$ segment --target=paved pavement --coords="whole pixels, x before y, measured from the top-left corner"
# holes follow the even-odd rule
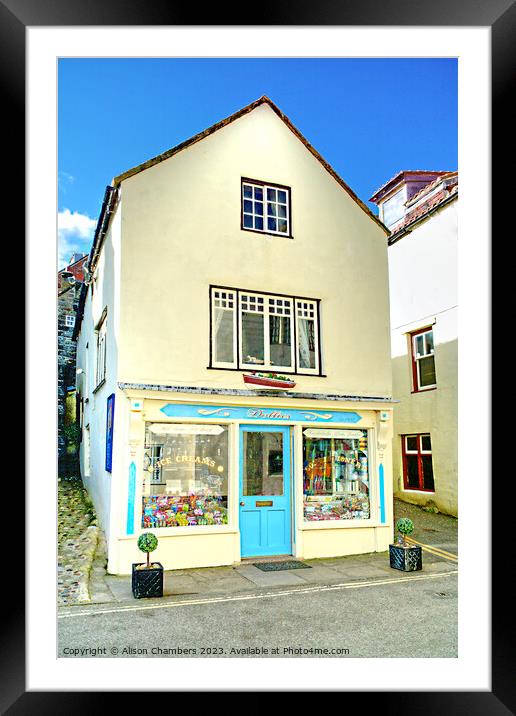
[[[130,577],[106,575],[104,570],[105,558],[98,553],[92,570],[91,605],[59,609],[59,656],[143,657],[162,656],[226,657],[241,656],[283,656],[304,657],[323,656],[456,657],[457,650],[457,520],[444,515],[424,513],[420,508],[395,501],[395,517],[410,516],[417,526],[412,538],[423,546],[423,571],[406,574],[390,568],[387,552],[337,558],[305,561],[310,568],[265,573],[249,562],[234,566],[165,572],[163,599],[136,600],[131,596]],[[298,653],[283,652],[291,647],[309,651]],[[313,648],[327,649],[330,653],[313,653]],[[246,653],[255,648],[261,652]]]

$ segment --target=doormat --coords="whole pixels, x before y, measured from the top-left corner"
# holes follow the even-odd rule
[[[292,569],[297,569],[312,568],[311,566],[298,561],[292,560],[286,561],[267,562],[259,563],[255,563],[254,566],[261,570],[266,572],[271,571],[280,571]]]

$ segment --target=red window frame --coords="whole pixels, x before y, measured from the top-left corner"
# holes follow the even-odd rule
[[[422,450],[422,438],[427,436],[431,439],[430,433],[424,433],[420,434],[412,433],[411,434],[401,435],[402,447],[403,475],[403,482],[405,490],[425,492],[435,494],[435,479],[433,469],[433,450]],[[419,482],[418,487],[409,485],[408,476],[408,465],[407,456],[414,456],[417,455],[418,474]],[[430,455],[432,459],[432,481],[434,485],[433,489],[424,487],[424,479],[423,456]],[[407,438],[416,438],[417,442],[417,450],[412,450],[407,452]]]
[[[419,335],[430,332],[432,332],[432,339],[434,339],[434,335],[433,326],[431,325],[424,328],[409,333],[410,341],[410,352],[412,368],[412,381],[413,385],[412,389],[412,393],[425,392],[431,390],[435,390],[437,387],[437,379],[435,376],[435,383],[429,387],[419,386],[417,360],[414,349],[414,338]],[[434,375],[435,373],[435,341],[434,344],[434,351],[432,355],[434,356]]]

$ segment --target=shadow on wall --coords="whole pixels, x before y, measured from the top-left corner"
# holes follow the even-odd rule
[[[435,507],[442,513],[454,516],[458,516],[458,453],[457,438],[458,428],[457,357],[458,340],[437,344],[435,354],[437,389],[414,394],[411,393],[411,363],[407,355],[392,359],[393,377],[393,396],[401,402],[394,407],[393,467],[393,488],[395,497],[411,504]],[[403,483],[402,435],[429,433],[431,437],[432,449],[432,460],[435,489],[435,493],[412,491],[405,491]]]

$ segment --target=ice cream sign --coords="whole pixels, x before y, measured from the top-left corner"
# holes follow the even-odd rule
[[[191,404],[178,404],[168,403],[159,410],[170,418],[189,418],[213,420],[228,420],[251,421],[296,422],[326,424],[338,423],[351,424],[357,423],[362,419],[360,415],[353,411],[345,411],[337,410],[329,412],[320,410],[304,409],[285,409],[270,407],[243,407]]]

